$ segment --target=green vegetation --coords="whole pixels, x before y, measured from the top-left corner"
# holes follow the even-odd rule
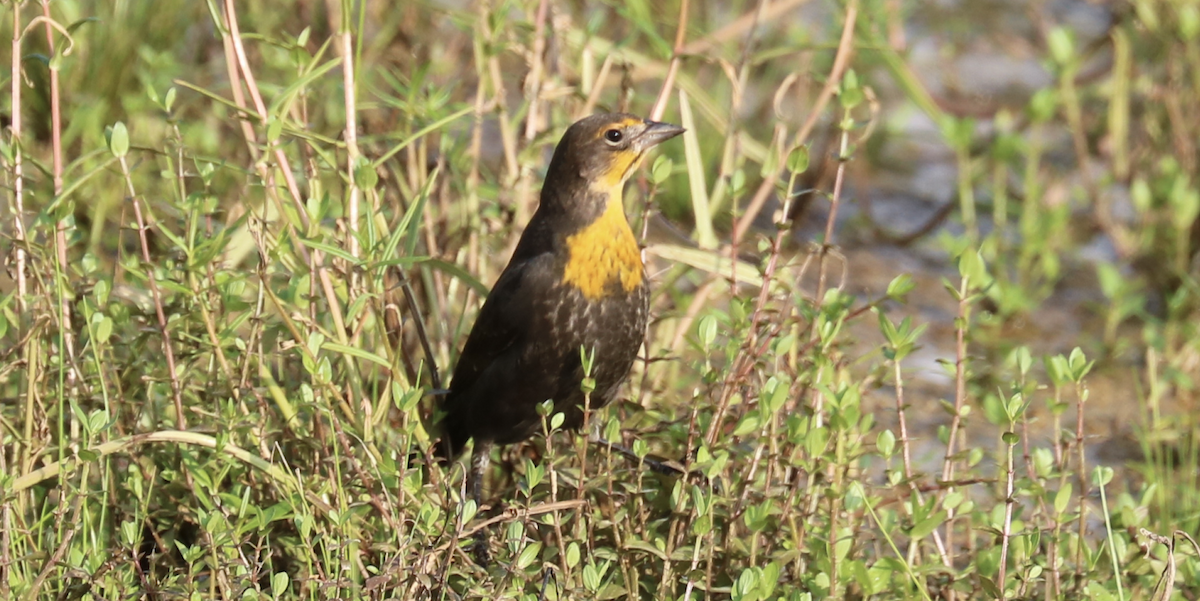
[[[726,599],[1195,599],[1200,593],[1200,426],[1196,417],[1200,366],[1200,5],[1194,0],[1134,0],[1104,13],[1107,24],[1085,36],[1045,6],[1014,11],[1030,30],[1005,34],[998,6],[877,0],[744,2],[464,3],[7,0],[0,35],[21,48],[7,69],[0,251],[0,598],[7,599]],[[599,109],[626,110],[687,126],[683,143],[664,147],[628,188],[627,209],[648,244],[653,323],[623,400],[590,417],[599,436],[631,447],[633,459],[546,424],[546,440],[496,451],[482,509],[465,499],[462,462],[446,471],[429,462],[431,390],[442,386],[478,307],[534,206],[547,155],[567,123]],[[920,29],[946,64],[981,41],[1019,46],[1047,78],[1016,98],[958,98],[952,81],[934,89],[905,36]],[[883,219],[872,177],[890,162],[910,172],[941,154],[955,174],[927,225],[907,234]],[[482,529],[491,542],[491,565],[475,564],[470,545]],[[652,472],[642,459],[664,458],[690,475]],[[914,151],[902,121],[930,124]],[[1081,328],[1053,329],[1067,315],[1081,314]],[[1066,288],[1089,299],[1063,310]]]

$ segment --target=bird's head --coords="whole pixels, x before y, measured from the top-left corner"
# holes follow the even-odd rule
[[[584,191],[590,196],[619,199],[623,185],[644,159],[649,149],[684,132],[684,128],[674,125],[646,120],[630,114],[618,113],[607,113],[589,116],[574,123],[566,132],[556,148],[547,175],[546,184],[555,188]]]

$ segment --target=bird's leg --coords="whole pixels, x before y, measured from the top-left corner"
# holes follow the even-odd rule
[[[471,497],[476,503],[477,511],[482,505],[482,493],[483,477],[490,462],[490,451],[493,444],[486,442],[478,442],[474,448],[471,460],[468,486]]]
[[[469,475],[468,487],[472,498],[475,502],[477,513],[482,507],[482,492],[484,475],[489,465],[492,443],[477,440],[472,454]],[[490,560],[488,545],[487,529],[480,529],[474,536],[474,558],[479,565],[486,568]]]

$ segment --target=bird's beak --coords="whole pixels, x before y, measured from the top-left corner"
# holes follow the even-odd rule
[[[685,128],[671,124],[660,122],[648,121],[647,119],[645,128],[640,135],[637,136],[634,142],[637,147],[639,152],[646,150],[662,142],[672,138],[686,131]]]

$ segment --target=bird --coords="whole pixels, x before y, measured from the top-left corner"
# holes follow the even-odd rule
[[[623,187],[653,147],[684,132],[684,128],[623,113],[601,113],[582,118],[567,129],[555,149],[542,186],[538,206],[522,234],[509,261],[483,303],[456,364],[448,390],[439,403],[441,439],[434,450],[445,465],[459,457],[470,438],[474,440],[470,487],[477,504],[481,502],[481,480],[492,445],[507,445],[528,439],[542,428],[537,406],[551,400],[554,413],[564,413],[563,428],[578,429],[584,422],[585,394],[581,385],[586,375],[594,384],[586,403],[592,410],[611,402],[628,375],[645,337],[649,308],[649,290],[640,248],[623,210]],[[585,374],[583,353],[592,355],[590,374]]]

